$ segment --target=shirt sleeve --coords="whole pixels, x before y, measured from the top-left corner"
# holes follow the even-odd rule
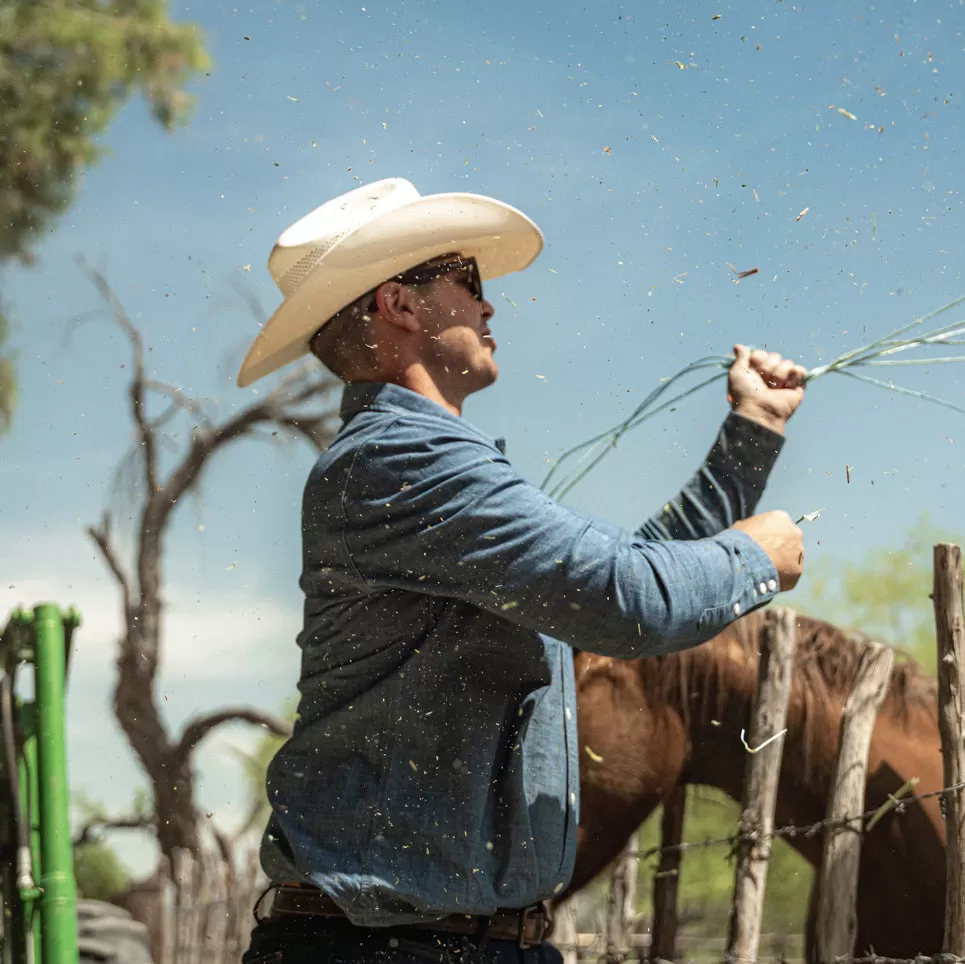
[[[705,642],[738,617],[768,601],[777,590],[776,572],[767,554],[746,534],[733,529],[689,541],[655,539],[595,521],[561,505],[519,475],[495,446],[456,433],[428,435],[399,421],[362,443],[355,453],[342,490],[345,549],[359,577],[374,589],[406,589],[465,601],[519,625],[589,651],[625,659],[668,652]]]
[[[752,420],[731,412],[725,420],[702,466],[673,499],[664,504],[661,510],[644,523],[638,531],[644,538],[669,540],[690,540],[714,535],[738,521],[753,514],[762,495],[769,475],[783,447],[784,437]]]

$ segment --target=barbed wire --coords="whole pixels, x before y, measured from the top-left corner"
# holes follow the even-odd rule
[[[865,834],[888,813],[902,814],[908,805],[935,798],[940,798],[942,818],[946,817],[945,795],[965,789],[965,781],[931,791],[915,794],[909,793],[919,780],[915,779],[906,782],[880,806],[843,818],[819,820],[805,825],[789,824],[775,829],[768,834],[762,834],[757,831],[738,831],[727,836],[695,842],[656,846],[643,850],[625,851],[621,858],[643,860],[667,853],[678,853],[727,844],[733,849],[742,840],[760,841],[774,839],[792,839],[798,836],[809,837],[828,829],[838,829]],[[661,958],[651,958],[646,945],[634,946],[626,933],[618,948],[609,946],[607,932],[592,935],[597,938],[588,946],[577,938],[576,942],[550,938],[557,950],[573,953],[581,964],[590,960],[626,964],[638,955],[640,960],[660,964],[666,964]],[[854,955],[836,955],[831,964],[965,964],[965,958],[950,953],[920,954],[907,958],[894,957],[865,952]],[[788,964],[801,959],[789,958],[783,951],[774,956],[759,956],[753,959],[732,955],[725,950],[713,958],[725,964]],[[691,960],[684,955],[675,955],[676,964],[697,964],[697,959]]]
[[[847,830],[865,833],[886,814],[893,811],[897,814],[903,813],[907,805],[965,789],[965,781],[936,790],[914,795],[903,794],[901,791],[914,785],[910,781],[878,807],[850,816],[834,819],[827,818],[807,825],[788,824],[774,830],[769,834],[762,834],[757,831],[743,832],[739,830],[725,837],[711,838],[701,842],[682,842],[678,844],[654,846],[645,850],[631,850],[625,853],[624,857],[645,860],[667,853],[682,853],[693,850],[726,845],[733,847],[743,840],[758,842],[775,839],[792,839],[798,836],[808,838],[827,829]],[[851,964],[895,964],[889,958],[868,958],[852,961]],[[941,807],[943,819],[945,815],[945,805],[942,799]],[[941,957],[942,962],[951,964],[946,957]],[[922,958],[922,960],[938,960],[938,958]],[[860,821],[860,828],[854,825]]]
[[[626,933],[621,941],[613,943],[605,932],[572,932],[568,939],[558,934],[556,926],[548,939],[559,952],[575,954],[580,964],[628,964],[633,961],[647,962],[647,964],[708,964],[708,960],[720,964],[807,964],[806,958],[793,953],[788,954],[787,949],[804,940],[804,935],[775,932],[760,935],[760,949],[765,952],[754,958],[728,953],[725,938],[693,935],[677,938],[677,942],[687,944],[688,950],[678,947],[672,961],[658,955],[652,956],[651,935],[642,931]],[[950,953],[922,954],[906,958],[876,954],[872,951],[851,955],[834,955],[830,964],[965,964],[965,958]]]
[[[876,955],[849,956],[845,955],[833,957],[833,964],[965,964],[965,958],[951,954],[940,953],[933,955],[920,955],[910,958],[900,958]],[[599,938],[591,944],[575,944],[550,940],[554,947],[561,952],[576,952],[580,961],[606,961],[612,959],[601,945],[600,935],[593,935]],[[770,957],[744,958],[720,953],[719,960],[724,964],[787,964],[794,961],[804,962],[803,958],[781,955]],[[646,945],[627,947],[626,952],[611,956],[614,960],[619,956],[625,962],[637,959],[651,961],[655,964],[672,964],[661,957],[651,958],[647,956],[636,958],[634,952],[646,951]],[[696,964],[701,961],[706,962],[708,956],[706,952],[702,958],[676,955],[673,964]]]
[[[939,953],[934,955],[919,955],[913,958],[902,959],[875,955],[860,956],[856,957],[848,956],[834,957],[834,964],[965,964],[965,959],[952,954]]]
[[[575,954],[580,964],[591,961],[595,964],[624,964],[638,960],[650,964],[708,964],[708,960],[720,964],[807,964],[806,958],[793,953],[788,954],[787,949],[804,940],[804,935],[773,932],[760,935],[760,949],[764,952],[753,958],[728,953],[725,938],[693,935],[677,938],[677,943],[687,944],[687,950],[678,946],[672,961],[652,954],[651,935],[642,931],[626,933],[621,941],[613,944],[605,932],[572,932],[568,938],[558,934],[556,927],[548,939],[559,952]],[[879,955],[872,952],[850,955],[834,955],[830,964],[965,964],[965,958],[950,953],[922,954],[907,958]]]

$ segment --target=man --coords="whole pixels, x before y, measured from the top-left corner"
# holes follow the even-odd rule
[[[738,348],[728,387],[732,408],[704,465],[677,497],[634,534],[594,521],[559,505],[515,473],[498,443],[461,417],[464,399],[497,380],[491,305],[483,296],[482,280],[527,267],[542,249],[542,237],[534,222],[500,201],[461,193],[421,197],[408,180],[392,179],[361,187],[321,206],[281,235],[268,264],[287,299],[257,337],[238,375],[242,387],[310,351],[344,382],[341,430],[311,471],[304,494],[300,705],[293,735],[270,764],[267,787],[273,813],[264,837],[261,861],[271,881],[245,962],[413,961],[559,961],[547,939],[543,904],[564,890],[573,868],[579,810],[575,688],[570,646],[627,659],[694,646],[796,583],[803,564],[802,534],[784,512],[751,516],[782,444],[784,425],[803,398],[804,370],[776,355]]]

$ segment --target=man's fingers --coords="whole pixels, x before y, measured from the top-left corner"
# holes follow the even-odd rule
[[[807,370],[801,366],[796,364],[790,360],[784,360],[775,372],[775,377],[784,388],[792,389],[805,387],[807,379]]]
[[[794,364],[791,360],[781,359],[775,366],[771,374],[774,384],[778,384],[787,386],[791,384],[791,378]]]
[[[792,371],[792,376],[795,387],[803,387],[807,381],[807,369],[800,365],[794,364]]]
[[[752,351],[745,345],[738,344],[734,345],[734,361],[732,368],[745,374],[756,373],[768,388],[779,390],[804,390],[807,380],[807,370],[790,359],[786,359],[776,352],[770,352],[764,349],[756,349]]]
[[[781,377],[779,371],[782,360],[778,353],[770,352],[761,349],[757,349],[749,355],[749,364],[761,377],[769,387],[775,387],[779,384]]]
[[[755,349],[750,355],[750,362],[759,372],[763,372],[767,367],[767,361],[769,357],[769,353],[761,349]]]
[[[805,384],[807,375],[807,370],[790,359],[783,358],[779,353],[758,349],[743,356],[738,355],[736,360],[745,362],[749,368],[755,370],[770,387],[783,387],[790,388],[799,387]]]

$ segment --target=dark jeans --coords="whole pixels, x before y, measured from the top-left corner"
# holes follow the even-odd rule
[[[249,948],[242,957],[242,964],[393,964],[562,964],[562,956],[556,948],[545,941],[541,946],[522,949],[512,940],[491,940],[481,946],[478,939],[423,930],[392,928],[360,928],[338,919],[293,919],[259,923],[252,932]]]

